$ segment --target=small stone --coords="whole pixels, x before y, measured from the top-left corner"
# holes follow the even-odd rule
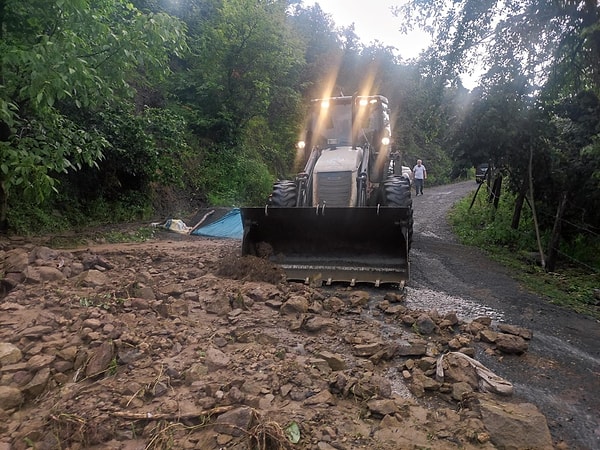
[[[218,433],[220,433],[235,437],[238,437],[243,435],[250,429],[254,419],[253,409],[249,407],[240,407],[224,413],[215,420],[214,430]]]
[[[9,409],[15,408],[21,405],[23,401],[23,395],[19,389],[14,387],[6,386],[0,386],[0,409],[8,410]]]
[[[20,361],[22,357],[22,353],[19,348],[14,345],[10,343],[0,342],[0,367],[7,365],[14,364]]]
[[[495,343],[498,350],[504,353],[511,354],[522,354],[528,350],[528,344],[522,337],[514,335],[503,333],[499,333]]]
[[[433,319],[427,314],[422,314],[418,316],[418,317],[415,323],[419,332],[426,335],[430,335],[435,331],[436,325]]]

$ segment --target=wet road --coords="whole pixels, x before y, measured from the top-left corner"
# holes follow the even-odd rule
[[[426,189],[424,195],[413,198],[414,218],[414,234],[411,255],[411,279],[407,288],[409,306],[422,309],[455,310],[463,320],[482,315],[490,316],[495,320],[532,329],[534,335],[526,355],[497,357],[479,351],[477,359],[501,376],[513,383],[516,399],[535,404],[545,414],[555,442],[564,441],[571,449],[600,449],[600,323],[596,320],[579,315],[555,306],[524,290],[503,267],[491,261],[480,251],[458,244],[446,220],[447,211],[458,200],[476,189],[477,185],[474,181]]]

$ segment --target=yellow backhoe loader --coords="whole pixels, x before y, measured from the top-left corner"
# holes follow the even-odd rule
[[[292,180],[280,180],[274,184],[272,193],[265,206],[240,208],[244,230],[242,249],[242,255],[255,255],[268,258],[285,270],[287,279],[319,284],[336,282],[363,283],[404,285],[409,278],[409,252],[412,238],[413,212],[409,177],[402,173],[399,163],[396,170],[390,150],[391,127],[388,100],[380,95],[367,96],[343,96],[313,100],[304,136],[298,145],[306,162],[303,170]]]

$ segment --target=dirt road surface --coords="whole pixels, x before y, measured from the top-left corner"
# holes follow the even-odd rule
[[[474,192],[477,186],[475,182],[470,181],[457,184],[426,189],[424,195],[413,198],[415,224],[411,258],[412,270],[408,301],[416,307],[432,306],[457,310],[461,316],[484,311],[500,320],[531,329],[534,335],[527,353],[520,356],[504,357],[501,362],[481,351],[476,357],[515,385],[515,393],[530,402],[536,404],[547,417],[552,434],[556,439],[570,442],[574,449],[600,449],[600,325],[597,321],[555,306],[527,292],[499,265],[491,261],[481,251],[458,244],[445,219],[449,206],[470,192]]]

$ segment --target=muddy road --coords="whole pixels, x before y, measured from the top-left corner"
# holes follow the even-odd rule
[[[517,325],[533,330],[533,335],[528,352],[521,356],[505,356],[500,360],[481,351],[476,358],[515,385],[515,395],[537,405],[546,416],[555,442],[563,440],[575,449],[600,449],[600,322],[558,307],[524,290],[503,267],[491,261],[480,251],[458,244],[447,223],[445,217],[452,204],[478,187],[473,180],[456,184],[426,189],[424,195],[413,198],[414,218],[414,235],[411,256],[411,280],[408,286],[408,305],[417,308],[436,308],[441,311],[456,310],[462,318],[486,314],[498,321]]]

